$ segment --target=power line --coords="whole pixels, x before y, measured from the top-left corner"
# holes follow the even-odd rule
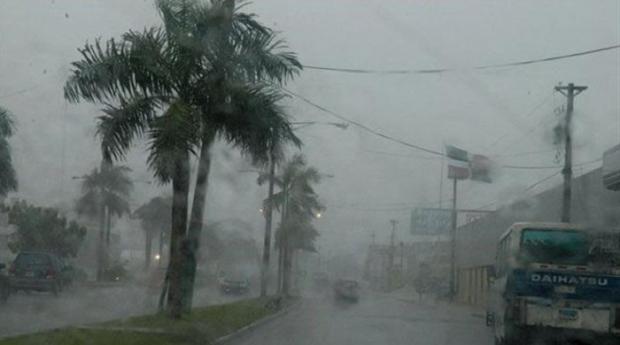
[[[559,170],[550,175],[546,176],[540,180],[537,181],[527,187],[519,196],[521,196],[537,186],[560,174],[562,170]],[[479,207],[475,209],[477,210],[481,210],[492,206],[500,202],[498,201],[500,200],[496,200],[489,203]]]
[[[563,167],[559,165],[547,166],[525,166],[505,165],[500,166],[503,168],[514,169],[534,170],[547,169],[556,169],[561,168]],[[602,157],[594,160],[582,162],[581,163],[573,164],[573,166],[582,166],[595,163],[602,161]]]
[[[304,97],[284,88],[284,91],[310,105],[345,122],[349,123],[370,133],[396,143],[432,154],[438,156],[445,156],[445,154],[441,152],[404,141],[404,140],[389,136],[356,121],[352,120],[326,108]],[[560,167],[558,166],[529,166],[507,165],[501,165],[502,168],[511,169],[536,170],[539,169],[555,169]],[[597,160],[575,164],[575,166],[584,165],[600,161],[602,159],[597,159]]]
[[[352,120],[334,112],[304,97],[289,90],[284,89],[284,91],[312,106],[343,121],[344,121],[364,130],[375,135],[396,143],[412,148],[429,153],[435,155],[442,156],[445,155],[441,152],[404,141],[404,140],[393,137],[380,132],[365,125],[359,122]]]
[[[386,69],[388,70],[372,69],[344,68],[312,65],[304,65],[303,67],[307,69],[334,72],[357,74],[381,74],[385,75],[396,74],[433,74],[458,71],[460,69],[450,68],[420,69]],[[506,67],[513,67],[552,61],[571,58],[598,53],[620,48],[620,44],[589,50],[573,53],[549,57],[505,63],[475,66],[470,68],[472,70],[481,70]]]

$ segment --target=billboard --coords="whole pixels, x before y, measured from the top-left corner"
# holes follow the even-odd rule
[[[449,233],[451,226],[451,209],[427,208],[417,208],[412,211],[411,215],[410,230],[412,235],[444,235]]]

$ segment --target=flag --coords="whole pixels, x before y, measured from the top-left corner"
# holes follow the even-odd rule
[[[470,176],[470,168],[469,155],[467,151],[458,148],[453,146],[448,145],[446,148],[446,155],[448,158],[448,178],[455,179],[468,179]]]
[[[471,180],[490,183],[492,182],[491,176],[492,164],[491,160],[487,157],[483,155],[476,154],[472,155],[470,160]]]

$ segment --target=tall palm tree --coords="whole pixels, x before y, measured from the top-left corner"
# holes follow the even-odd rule
[[[107,265],[107,251],[110,245],[111,223],[113,216],[121,217],[125,214],[129,214],[130,210],[128,199],[133,187],[133,183],[128,175],[131,170],[125,166],[114,166],[106,162],[102,162],[101,166],[92,170],[90,174],[83,176],[82,187],[82,195],[78,200],[76,206],[76,210],[78,214],[85,215],[94,219],[99,217],[99,238],[97,250],[97,279],[100,280]]]
[[[14,134],[15,126],[12,116],[9,111],[1,107],[0,108],[0,196],[4,197],[7,194],[12,191],[16,191],[18,186],[16,174],[12,163],[11,148],[8,139]]]
[[[139,218],[141,222],[141,226],[145,233],[145,268],[148,269],[152,260],[152,242],[155,236],[159,236],[159,260],[161,260],[164,240],[168,235],[171,224],[170,211],[172,203],[171,198],[161,197],[155,197],[148,202],[141,206],[133,213],[135,217]]]
[[[275,34],[258,23],[253,15],[239,13],[232,0],[214,0],[209,3],[197,0],[157,0],[156,4],[164,25],[124,33],[120,40],[110,39],[103,45],[99,40],[80,49],[82,60],[73,63],[73,71],[65,86],[65,97],[74,103],[82,100],[105,104],[105,115],[99,118],[98,134],[101,138],[103,155],[106,160],[123,158],[135,138],[146,137],[149,142],[149,166],[162,183],[172,182],[173,194],[167,305],[171,316],[178,319],[183,308],[183,261],[189,261],[181,247],[190,247],[190,256],[197,246],[202,220],[210,158],[208,152],[214,140],[220,137],[238,147],[258,160],[265,159],[273,135],[298,143],[281,108],[276,103],[283,94],[272,85],[262,82],[272,76],[281,81],[297,72],[300,66],[292,53],[272,54],[283,47],[282,42],[274,39]],[[191,154],[199,155],[198,175],[191,230],[188,235],[189,161]],[[234,62],[225,68],[219,67],[224,60]]]
[[[312,185],[320,182],[321,176],[317,169],[308,165],[303,155],[297,154],[284,164],[279,174],[274,177],[274,184],[281,190],[265,201],[267,207],[273,207],[280,210],[282,219],[276,233],[276,243],[279,250],[279,262],[278,287],[283,294],[290,294],[290,276],[294,251],[298,249],[314,251],[314,241],[318,235],[318,231],[313,227],[312,222],[316,216],[323,208]],[[266,181],[269,177],[262,174],[259,178],[259,183]]]

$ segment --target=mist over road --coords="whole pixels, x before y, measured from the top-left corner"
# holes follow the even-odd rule
[[[379,344],[392,345],[488,345],[493,343],[491,331],[485,327],[484,319],[472,313],[470,309],[442,304],[424,303],[415,303],[399,299],[389,295],[368,294],[362,297],[358,304],[337,302],[329,295],[307,298],[287,314],[254,330],[230,343],[234,345],[348,345],[375,345]]]

